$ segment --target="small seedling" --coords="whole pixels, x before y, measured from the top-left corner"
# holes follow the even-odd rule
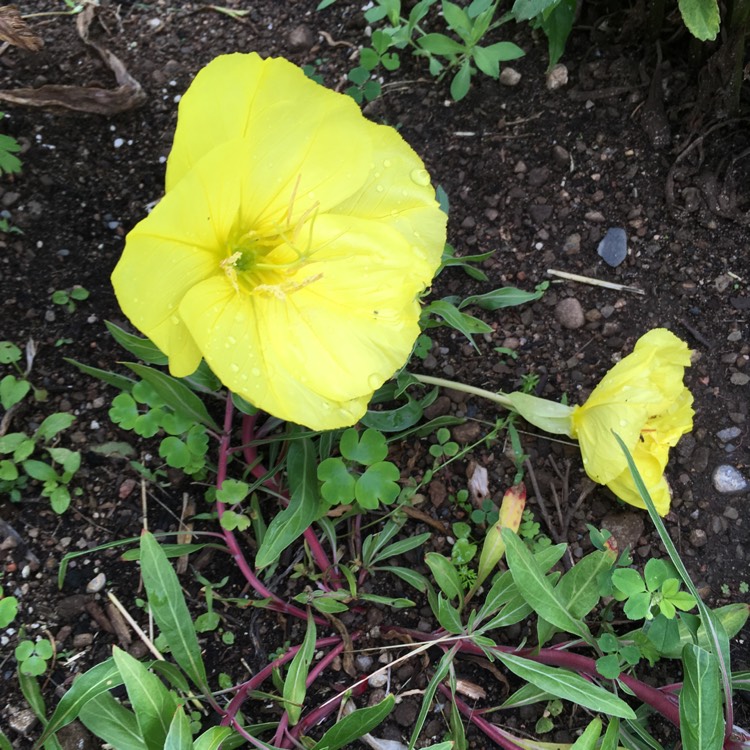
[[[6,628],[16,617],[18,610],[18,601],[16,597],[4,595],[2,587],[0,585],[0,629]]]
[[[443,458],[452,458],[456,456],[460,449],[459,444],[451,440],[450,430],[446,428],[439,428],[436,433],[437,443],[430,446],[429,453],[438,461]]]
[[[35,642],[28,640],[21,641],[15,650],[14,655],[19,664],[19,670],[25,675],[36,677],[43,674],[47,669],[47,662],[54,657],[54,648],[51,642],[47,639],[42,639]]]
[[[63,289],[54,291],[51,296],[51,301],[55,304],[64,307],[67,312],[72,314],[76,309],[76,302],[80,302],[86,300],[91,293],[83,287],[77,285],[69,289]]]

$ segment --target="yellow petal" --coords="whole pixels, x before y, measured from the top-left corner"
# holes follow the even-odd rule
[[[639,442],[631,453],[640,474],[659,515],[664,516],[669,512],[671,498],[669,487],[663,474],[668,458],[668,448],[651,440],[647,439]],[[636,487],[629,469],[627,466],[624,471],[607,485],[612,492],[625,502],[636,507],[645,509],[645,505]]]
[[[308,193],[324,187],[330,193],[325,200],[341,201],[358,188],[364,176],[359,173],[370,164],[370,139],[360,110],[350,97],[331,91],[307,78],[300,68],[281,58],[262,59],[256,53],[218,56],[200,71],[181,100],[173,147],[168,160],[166,184],[168,192],[210,151],[227,142],[242,138],[251,144],[252,169],[257,173],[262,172],[267,184],[259,187],[263,192],[280,191],[285,212],[291,192],[300,176],[298,195],[301,214],[310,207],[304,200]]]
[[[359,189],[343,202],[334,208],[332,212],[370,219],[374,219],[392,226],[420,252],[426,253],[429,262],[439,264],[445,243],[445,226],[448,218],[439,208],[429,176],[422,161],[397,131],[390,127],[365,122],[373,144],[374,162],[365,181]]]
[[[585,471],[593,480],[601,484],[606,484],[623,472],[628,462],[614,436],[613,431],[619,435],[631,452],[635,449],[642,429],[646,424],[648,412],[642,404],[619,403],[615,402],[590,406],[588,400],[585,405],[574,409],[571,419],[573,426],[573,436],[578,439]]]

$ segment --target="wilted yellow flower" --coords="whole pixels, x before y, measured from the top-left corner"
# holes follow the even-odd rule
[[[683,382],[684,370],[690,363],[690,351],[685,343],[667,329],[653,329],[639,339],[632,353],[621,360],[606,374],[582,406],[568,407],[521,394],[511,394],[507,397],[526,420],[548,431],[564,434],[578,439],[586,472],[594,481],[606,485],[625,502],[643,508],[644,504],[630,474],[626,458],[613,436],[613,432],[620,436],[630,451],[658,512],[663,516],[669,511],[670,493],[664,474],[670,447],[676,445],[680,437],[692,429],[692,395]]]
[[[306,78],[300,69],[283,59],[262,59],[256,54],[232,54],[215,59],[199,73],[181,101],[173,148],[168,159],[165,198],[128,236],[124,253],[112,276],[118,302],[128,318],[168,356],[170,371],[175,376],[191,375],[203,357],[225,386],[272,415],[320,430],[354,424],[363,414],[374,390],[403,365],[418,334],[419,296],[439,266],[445,240],[446,217],[438,206],[424,164],[394,129],[367,121],[351,98],[332,92]]]

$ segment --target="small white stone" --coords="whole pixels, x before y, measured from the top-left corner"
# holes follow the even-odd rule
[[[384,687],[387,682],[387,676],[384,672],[380,672],[370,676],[368,680],[369,686],[375,688]]]
[[[522,77],[520,73],[511,67],[505,67],[500,73],[499,78],[499,82],[503,85],[511,87],[518,85]]]
[[[86,589],[86,593],[97,593],[101,591],[104,587],[106,583],[106,575],[102,572],[96,576],[87,584]]]
[[[736,468],[730,465],[721,465],[715,469],[712,479],[715,489],[722,494],[733,494],[745,491],[748,487],[748,481]]]
[[[118,149],[122,147],[124,144],[124,139],[120,138],[116,138],[113,143],[114,147],[114,148]]]
[[[554,91],[568,84],[568,69],[564,64],[558,63],[547,73],[546,84],[547,90]]]

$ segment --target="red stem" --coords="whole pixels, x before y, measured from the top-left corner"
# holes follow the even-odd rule
[[[222,528],[222,534],[229,550],[242,574],[257,594],[263,598],[269,598],[272,602],[269,607],[278,611],[306,620],[308,615],[304,610],[286,602],[267,588],[254,573],[243,553],[233,531]],[[230,395],[227,396],[223,431],[220,442],[217,469],[216,488],[220,489],[227,475],[227,466],[230,449],[231,431],[233,412],[233,403]],[[218,517],[220,522],[226,509],[225,504],[217,499],[216,504]],[[324,619],[315,619],[320,624],[327,624]]]
[[[257,449],[253,443],[255,437],[254,432],[257,415],[244,415],[242,427],[242,438],[244,458],[250,469],[252,475],[257,479],[264,477],[268,472],[264,466],[258,461]],[[321,544],[312,528],[308,527],[303,534],[318,568],[328,578],[335,589],[341,589],[341,581]],[[281,488],[278,482],[274,478],[269,478],[262,483],[281,498],[283,503],[288,506],[289,499],[287,495]]]
[[[223,726],[228,725],[238,712],[247,698],[248,693],[261,687],[264,681],[269,678],[275,669],[289,661],[291,661],[302,645],[292,647],[284,654],[269,664],[240,686],[226,709],[224,717],[221,722]],[[316,649],[341,643],[341,639],[337,636],[330,636],[316,640],[315,646]]]
[[[498,727],[488,721],[477,714],[469,705],[452,693],[446,685],[442,683],[438,686],[441,693],[447,698],[453,701],[460,712],[479,728],[484,734],[499,745],[506,750],[524,750],[521,746],[512,741],[511,737]]]

